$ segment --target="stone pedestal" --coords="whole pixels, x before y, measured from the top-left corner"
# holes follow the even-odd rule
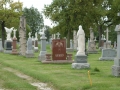
[[[10,40],[6,40],[5,43],[5,48],[4,53],[10,53],[11,55],[12,51],[12,41]]]
[[[29,58],[34,57],[34,53],[32,43],[32,38],[28,38],[27,45],[26,57],[31,57]]]
[[[76,54],[74,63],[72,63],[72,68],[79,69],[90,68],[90,65],[91,64],[87,63],[87,56],[85,55],[77,55]]]
[[[0,52],[3,52],[2,41],[0,37]]]
[[[112,49],[102,49],[102,54],[100,58],[98,59],[101,60],[114,60],[114,58],[115,58],[117,54],[116,50]]]
[[[120,24],[116,26],[115,30],[117,33],[117,55],[115,59],[114,60],[114,65],[112,67],[112,75],[115,76],[120,76]]]
[[[17,38],[13,38],[12,47],[12,54],[18,54],[17,47]]]
[[[44,33],[40,39],[41,39],[41,49],[40,53],[38,57],[38,60],[42,61],[47,59],[45,57],[47,52],[46,51],[46,41],[47,37],[46,39],[45,35]]]

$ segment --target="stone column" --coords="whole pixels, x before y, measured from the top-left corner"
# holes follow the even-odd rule
[[[14,29],[13,32],[14,36],[13,36],[12,49],[12,54],[18,54],[17,49],[17,42],[16,33],[16,29]]]
[[[26,42],[26,21],[25,16],[22,15],[20,18],[20,24],[19,29],[19,33],[20,41],[19,39],[20,43],[20,53],[19,51],[20,55],[25,56],[26,54],[26,46],[27,48],[26,44],[27,40]]]
[[[47,37],[46,39],[45,34],[42,34],[41,39],[40,37],[41,43],[41,49],[40,53],[38,57],[38,60],[42,61],[46,59],[45,57],[46,53],[46,41]]]
[[[114,65],[112,67],[112,75],[115,76],[120,76],[120,24],[116,26],[115,30],[117,33],[117,55],[115,59],[114,57]]]

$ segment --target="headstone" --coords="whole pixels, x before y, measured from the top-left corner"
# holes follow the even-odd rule
[[[41,47],[40,51],[41,49],[39,56],[38,55],[38,60],[43,61],[47,58],[45,56],[47,52],[46,49],[46,39],[48,38],[46,38],[44,33],[43,33],[40,39],[41,41]],[[40,33],[39,32],[39,34],[40,34]]]
[[[27,43],[26,38],[26,21],[25,16],[22,15],[20,18],[20,23],[19,30],[19,34],[20,40],[19,38],[20,44],[20,50],[19,54],[23,56],[27,55],[26,54],[26,49],[27,51],[26,46],[27,48],[26,41]]]
[[[60,33],[58,31],[57,33],[56,36],[57,34],[57,39],[60,39]]]
[[[56,39],[52,40],[52,55],[53,57],[52,56],[53,60],[66,60],[66,40],[64,39]]]
[[[12,42],[11,33],[13,29],[13,27],[9,29],[10,28],[5,27],[5,28],[7,35],[7,39],[5,41],[5,48],[4,53],[11,53],[12,51]]]
[[[90,37],[89,46],[87,51],[88,55],[90,53],[97,53],[96,46],[94,39],[94,33],[92,28],[90,26]]]
[[[106,44],[105,42],[106,46],[105,44],[106,48],[111,48],[111,41],[109,41],[109,34],[110,30],[109,32],[108,28],[103,32],[106,32]]]
[[[34,53],[32,43],[31,33],[29,31],[29,37],[27,42],[27,46],[26,57],[29,57],[27,58],[31,57],[30,58],[33,57],[34,57]]]
[[[34,46],[34,51],[37,52],[38,52],[38,39],[37,32],[35,33]]]
[[[120,76],[120,23],[118,26],[117,24],[115,30],[117,33],[117,55],[114,59],[114,65],[112,67],[112,75],[115,76]]]
[[[0,37],[0,52],[3,52],[2,41]]]
[[[115,40],[114,43],[114,49],[117,49],[117,44]]]
[[[73,42],[74,50],[77,50],[77,46],[78,48],[77,43],[77,31],[74,30],[73,33]]]
[[[81,25],[80,24],[79,29],[77,33],[78,46],[78,50],[75,56],[75,60],[73,64],[72,62],[72,68],[78,69],[89,68],[90,68],[90,64],[88,63],[87,62],[87,55],[85,55],[85,35],[84,30],[83,30]]]
[[[33,35],[32,38],[32,45],[34,49],[34,42],[35,40]]]
[[[16,31],[18,30],[14,29],[13,32],[13,36],[12,49],[12,54],[16,54],[14,55],[18,54],[17,48],[17,44]]]
[[[104,47],[105,38],[103,34],[102,34],[100,42],[100,46],[99,48],[101,51]]]
[[[116,50],[112,49],[102,49],[102,54],[100,58],[98,59],[101,60],[114,60],[114,58],[115,58],[117,54]]]

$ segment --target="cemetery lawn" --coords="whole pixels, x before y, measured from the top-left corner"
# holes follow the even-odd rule
[[[120,90],[120,79],[119,77],[115,77],[111,75],[111,68],[114,63],[113,61],[99,61],[99,58],[101,55],[100,51],[98,54],[89,54],[88,57],[88,62],[90,65],[90,69],[76,70],[71,68],[71,64],[42,64],[38,59],[39,52],[37,53],[35,53],[35,58],[27,58],[22,56],[0,53],[0,89],[15,90],[37,90],[37,88],[36,87],[31,85],[24,79],[22,79],[14,74],[14,73],[8,71],[4,68],[11,68],[23,73],[26,75],[31,76],[31,77],[40,81],[46,83],[55,90]],[[90,77],[92,82],[90,85],[90,81],[88,77],[88,70],[90,71]],[[48,49],[48,53],[49,52],[52,50]],[[74,56],[76,52],[73,52]]]

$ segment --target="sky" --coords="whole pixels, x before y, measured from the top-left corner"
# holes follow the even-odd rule
[[[18,1],[23,2],[23,7],[31,8],[30,7],[32,6],[36,8],[41,12],[44,7],[44,5],[48,5],[51,4],[52,0],[20,0]],[[52,27],[51,23],[52,23],[49,19],[45,19],[45,17],[43,15],[44,19],[44,24],[49,26]],[[13,0],[15,2],[19,0]]]

